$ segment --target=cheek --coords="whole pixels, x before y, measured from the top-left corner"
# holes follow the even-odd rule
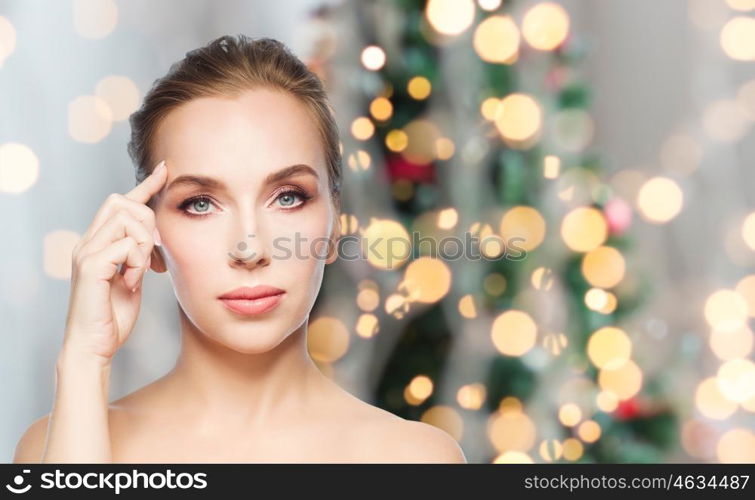
[[[171,220],[164,225],[165,229],[161,230],[161,237],[163,241],[163,254],[166,258],[166,263],[172,275],[183,280],[190,280],[193,276],[198,275],[208,268],[208,258],[218,249],[219,235],[212,233],[216,231],[212,226],[204,223],[203,227],[199,227],[201,223],[196,223]]]
[[[285,252],[275,252],[279,255],[291,255],[297,262],[297,266],[309,269],[319,266],[323,266],[325,261],[323,254],[327,252],[328,238],[331,228],[328,221],[329,215],[326,210],[313,210],[306,214],[302,214],[294,220],[290,220],[275,225],[277,242],[274,248],[286,248]]]

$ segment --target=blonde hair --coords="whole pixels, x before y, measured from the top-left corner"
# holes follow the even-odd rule
[[[131,138],[128,144],[128,152],[136,168],[136,179],[138,184],[150,174],[157,160],[152,157],[152,141],[160,122],[170,111],[195,98],[209,96],[224,96],[235,97],[243,91],[262,88],[286,92],[305,104],[315,121],[322,140],[328,173],[331,196],[336,207],[340,212],[340,190],[342,171],[342,162],[338,129],[327,95],[319,78],[295,55],[282,42],[269,38],[254,39],[241,34],[234,36],[222,36],[199,48],[188,52],[183,59],[173,64],[166,75],[155,82],[145,97],[141,107],[130,116]]]

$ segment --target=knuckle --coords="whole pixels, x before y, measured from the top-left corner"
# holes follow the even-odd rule
[[[130,218],[129,212],[125,209],[123,208],[119,208],[115,215],[115,219],[119,222],[125,224]]]
[[[121,196],[117,193],[112,193],[108,195],[106,199],[106,203],[113,204],[119,201],[120,197]]]
[[[120,208],[113,216],[113,221],[114,221],[118,224],[124,226],[128,223],[129,217],[125,210],[121,209]]]
[[[74,264],[76,268],[80,271],[85,269],[90,266],[92,259],[92,255],[85,253],[83,254],[78,254],[74,259]]]

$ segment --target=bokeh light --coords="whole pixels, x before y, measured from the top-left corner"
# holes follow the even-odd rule
[[[378,71],[386,64],[386,56],[385,52],[381,47],[373,45],[363,48],[361,55],[361,62],[366,69],[373,71]]]
[[[338,360],[347,352],[350,341],[350,334],[343,322],[336,318],[332,317],[319,317],[308,323],[307,340],[308,350],[313,359],[322,363],[332,363]]]
[[[375,129],[374,125],[370,119],[366,117],[359,117],[352,121],[351,128],[351,132],[354,137],[358,140],[367,140],[373,136]]]
[[[406,400],[411,404],[418,404],[425,400],[432,394],[434,387],[432,380],[427,375],[416,375],[410,382],[406,388],[411,399]]]
[[[355,328],[357,335],[363,338],[370,338],[375,336],[379,331],[379,319],[373,314],[361,314],[358,319]]]
[[[429,0],[426,5],[425,12],[425,16],[432,27],[439,33],[452,36],[460,34],[470,27],[474,19],[475,11],[475,6],[473,0]]]
[[[483,117],[484,118],[489,121],[493,121],[498,111],[498,108],[501,103],[501,99],[494,97],[486,97],[480,105],[480,112]]]
[[[507,210],[501,219],[499,230],[499,234],[504,241],[505,245],[513,245],[525,251],[531,251],[538,247],[544,240],[546,229],[545,219],[536,208],[528,206],[517,206]]]
[[[444,137],[436,139],[436,155],[439,160],[449,160],[453,156],[455,151],[455,147],[454,143],[451,139]]]
[[[468,294],[462,297],[459,301],[458,308],[459,312],[463,317],[468,318],[473,318],[477,317],[477,308],[474,297]]]
[[[0,16],[0,68],[2,68],[6,59],[14,52],[16,44],[16,32],[14,26],[7,18]]]
[[[73,0],[73,14],[74,28],[76,33],[85,38],[94,39],[101,39],[107,36],[115,29],[118,19],[118,9],[116,3],[112,0]]]
[[[497,109],[495,119],[495,124],[503,139],[518,142],[524,142],[534,137],[540,131],[542,122],[542,111],[540,106],[536,100],[531,96],[523,93],[512,93],[503,98]]]
[[[436,427],[445,431],[458,442],[462,439],[464,426],[462,417],[457,410],[450,406],[446,405],[435,405],[428,409],[421,415],[420,420],[425,423]]]
[[[552,269],[547,268],[541,266],[534,270],[531,277],[531,281],[532,285],[535,289],[540,290],[546,291],[550,290],[553,285],[555,281],[555,274]]]
[[[594,443],[600,438],[601,434],[601,428],[599,424],[594,420],[584,420],[579,426],[577,430],[580,439],[588,443]]]
[[[747,356],[752,352],[754,339],[752,330],[744,323],[741,327],[733,330],[723,330],[713,329],[710,334],[709,343],[712,351],[720,360],[729,360]]]
[[[560,172],[561,162],[559,157],[554,155],[547,155],[544,159],[544,177],[548,179],[554,179],[558,177]]]
[[[557,460],[562,457],[563,451],[563,447],[562,443],[555,439],[548,439],[542,441],[539,449],[539,453],[545,462],[553,462]]]
[[[71,279],[73,249],[80,240],[82,236],[75,232],[67,230],[56,230],[45,235],[43,242],[43,268],[46,275],[54,279],[67,280]]]
[[[595,249],[604,243],[608,235],[608,227],[605,218],[601,212],[595,208],[591,207],[577,207],[565,215],[562,221],[561,228],[561,236],[566,245],[571,249],[577,252],[588,252]]]
[[[394,220],[372,218],[367,228],[364,229],[361,240],[363,253],[370,264],[381,269],[390,269],[401,267],[411,255],[411,241],[405,226]]]
[[[488,435],[493,446],[500,452],[508,452],[513,451],[526,452],[531,449],[535,442],[536,428],[532,419],[520,409],[506,409],[504,410],[499,410],[490,415],[487,425]]]
[[[624,400],[628,399],[636,395],[640,390],[642,386],[643,376],[642,372],[636,363],[630,359],[617,368],[604,368],[600,370],[598,377],[598,382],[601,388],[605,390],[609,390],[615,393],[619,399]]]
[[[669,178],[663,177],[654,177],[643,184],[637,196],[637,207],[641,215],[648,221],[654,223],[664,223],[669,221],[678,215],[682,208],[683,202],[683,192],[676,182]]]
[[[719,420],[723,420],[731,416],[737,410],[737,404],[725,397],[721,391],[716,377],[710,377],[700,382],[695,392],[695,403],[698,410],[705,416],[711,419]]]
[[[731,8],[735,10],[746,12],[751,10],[755,10],[755,0],[726,0],[727,5]]]
[[[437,152],[436,141],[443,136],[436,124],[429,120],[419,119],[411,122],[404,127],[405,134],[408,140],[404,149],[400,153],[409,161],[413,163],[422,165],[427,164],[434,160]]]
[[[529,9],[524,16],[522,23],[522,33],[526,41],[534,48],[540,50],[553,50],[563,43],[568,34],[570,22],[568,14],[562,6],[553,2],[541,2]]]
[[[445,296],[449,291],[451,284],[451,273],[446,263],[442,260],[430,257],[421,257],[412,261],[407,267],[402,285],[406,288],[408,296],[410,300],[424,303],[432,303],[436,302]]]
[[[100,141],[109,134],[112,126],[113,116],[112,112],[106,101],[99,97],[92,95],[84,95],[76,98],[68,105],[68,127],[69,133],[74,140],[84,143],[96,143]]]
[[[747,319],[748,313],[748,306],[746,301],[736,290],[720,289],[710,295],[705,302],[704,313],[706,319],[708,323],[712,328],[724,331],[731,331],[736,330],[742,327]]]
[[[738,403],[743,403],[753,397],[755,397],[755,363],[747,359],[740,358],[736,358],[727,361],[720,366],[716,379],[722,395],[731,401]]]
[[[740,140],[748,130],[750,126],[750,121],[748,116],[743,108],[736,100],[730,99],[721,99],[710,103],[705,109],[702,118],[703,127],[708,136],[718,141],[725,142],[734,142]]]
[[[0,192],[17,194],[25,192],[37,182],[39,175],[39,161],[35,153],[27,145],[10,142],[0,145]]]
[[[497,316],[492,325],[492,339],[495,346],[502,354],[513,356],[520,356],[528,352],[534,345],[536,341],[537,327],[530,315],[523,311],[515,310],[509,310]]]
[[[499,8],[502,3],[502,0],[478,0],[478,4],[481,9],[488,11],[493,11]]]
[[[457,392],[456,399],[459,405],[463,408],[470,410],[477,410],[481,408],[486,398],[486,388],[484,384],[480,383],[475,383],[462,386]]]
[[[607,246],[601,246],[586,253],[582,259],[581,270],[586,280],[595,287],[610,288],[618,284],[624,277],[626,266],[623,256],[616,248]]]
[[[568,427],[572,427],[578,424],[582,417],[582,412],[578,405],[572,403],[568,403],[561,406],[559,410],[558,417],[560,422],[564,425]]]
[[[563,454],[564,458],[570,461],[577,461],[583,456],[584,452],[584,447],[582,443],[577,439],[573,438],[567,438],[563,443]]]
[[[371,102],[370,107],[370,112],[375,120],[382,121],[386,121],[392,116],[393,112],[393,106],[391,102],[388,98],[380,96],[376,98]]]
[[[735,16],[728,21],[721,30],[720,37],[720,44],[725,54],[734,60],[743,61],[751,61],[755,60],[755,18],[747,16]]]
[[[755,274],[751,274],[741,279],[736,285],[735,290],[746,301],[748,308],[748,315],[751,317],[755,317]]]
[[[429,96],[432,90],[431,82],[425,76],[415,76],[408,81],[407,88],[408,95],[417,100],[424,100]]]
[[[480,23],[475,31],[473,41],[474,49],[482,60],[492,63],[508,63],[513,61],[519,49],[520,39],[520,35],[519,30],[515,23],[510,16],[495,15],[489,17]]]
[[[102,79],[96,84],[95,91],[95,95],[105,101],[109,107],[112,113],[112,120],[117,121],[126,120],[140,106],[140,91],[134,82],[127,77],[119,75],[112,75]]]
[[[742,228],[741,233],[744,241],[749,248],[755,251],[755,211],[746,216],[742,224]]]
[[[735,428],[727,431],[720,439],[716,448],[716,454],[720,463],[736,463],[740,464],[749,463],[755,463],[755,434],[752,430],[743,428]]]
[[[616,327],[607,326],[599,329],[592,333],[588,341],[587,352],[591,362],[598,368],[613,369],[619,368],[629,360],[632,352],[632,342],[624,331]]]

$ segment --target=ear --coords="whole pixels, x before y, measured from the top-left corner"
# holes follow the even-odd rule
[[[150,269],[157,273],[163,273],[167,271],[167,267],[158,245],[154,245],[152,251],[150,255],[151,260],[150,265]]]
[[[341,222],[341,218],[337,213],[334,218],[333,228],[329,237],[330,241],[329,245],[332,250],[329,254],[326,261],[326,265],[332,263],[336,261],[338,257],[338,242],[342,233]]]

